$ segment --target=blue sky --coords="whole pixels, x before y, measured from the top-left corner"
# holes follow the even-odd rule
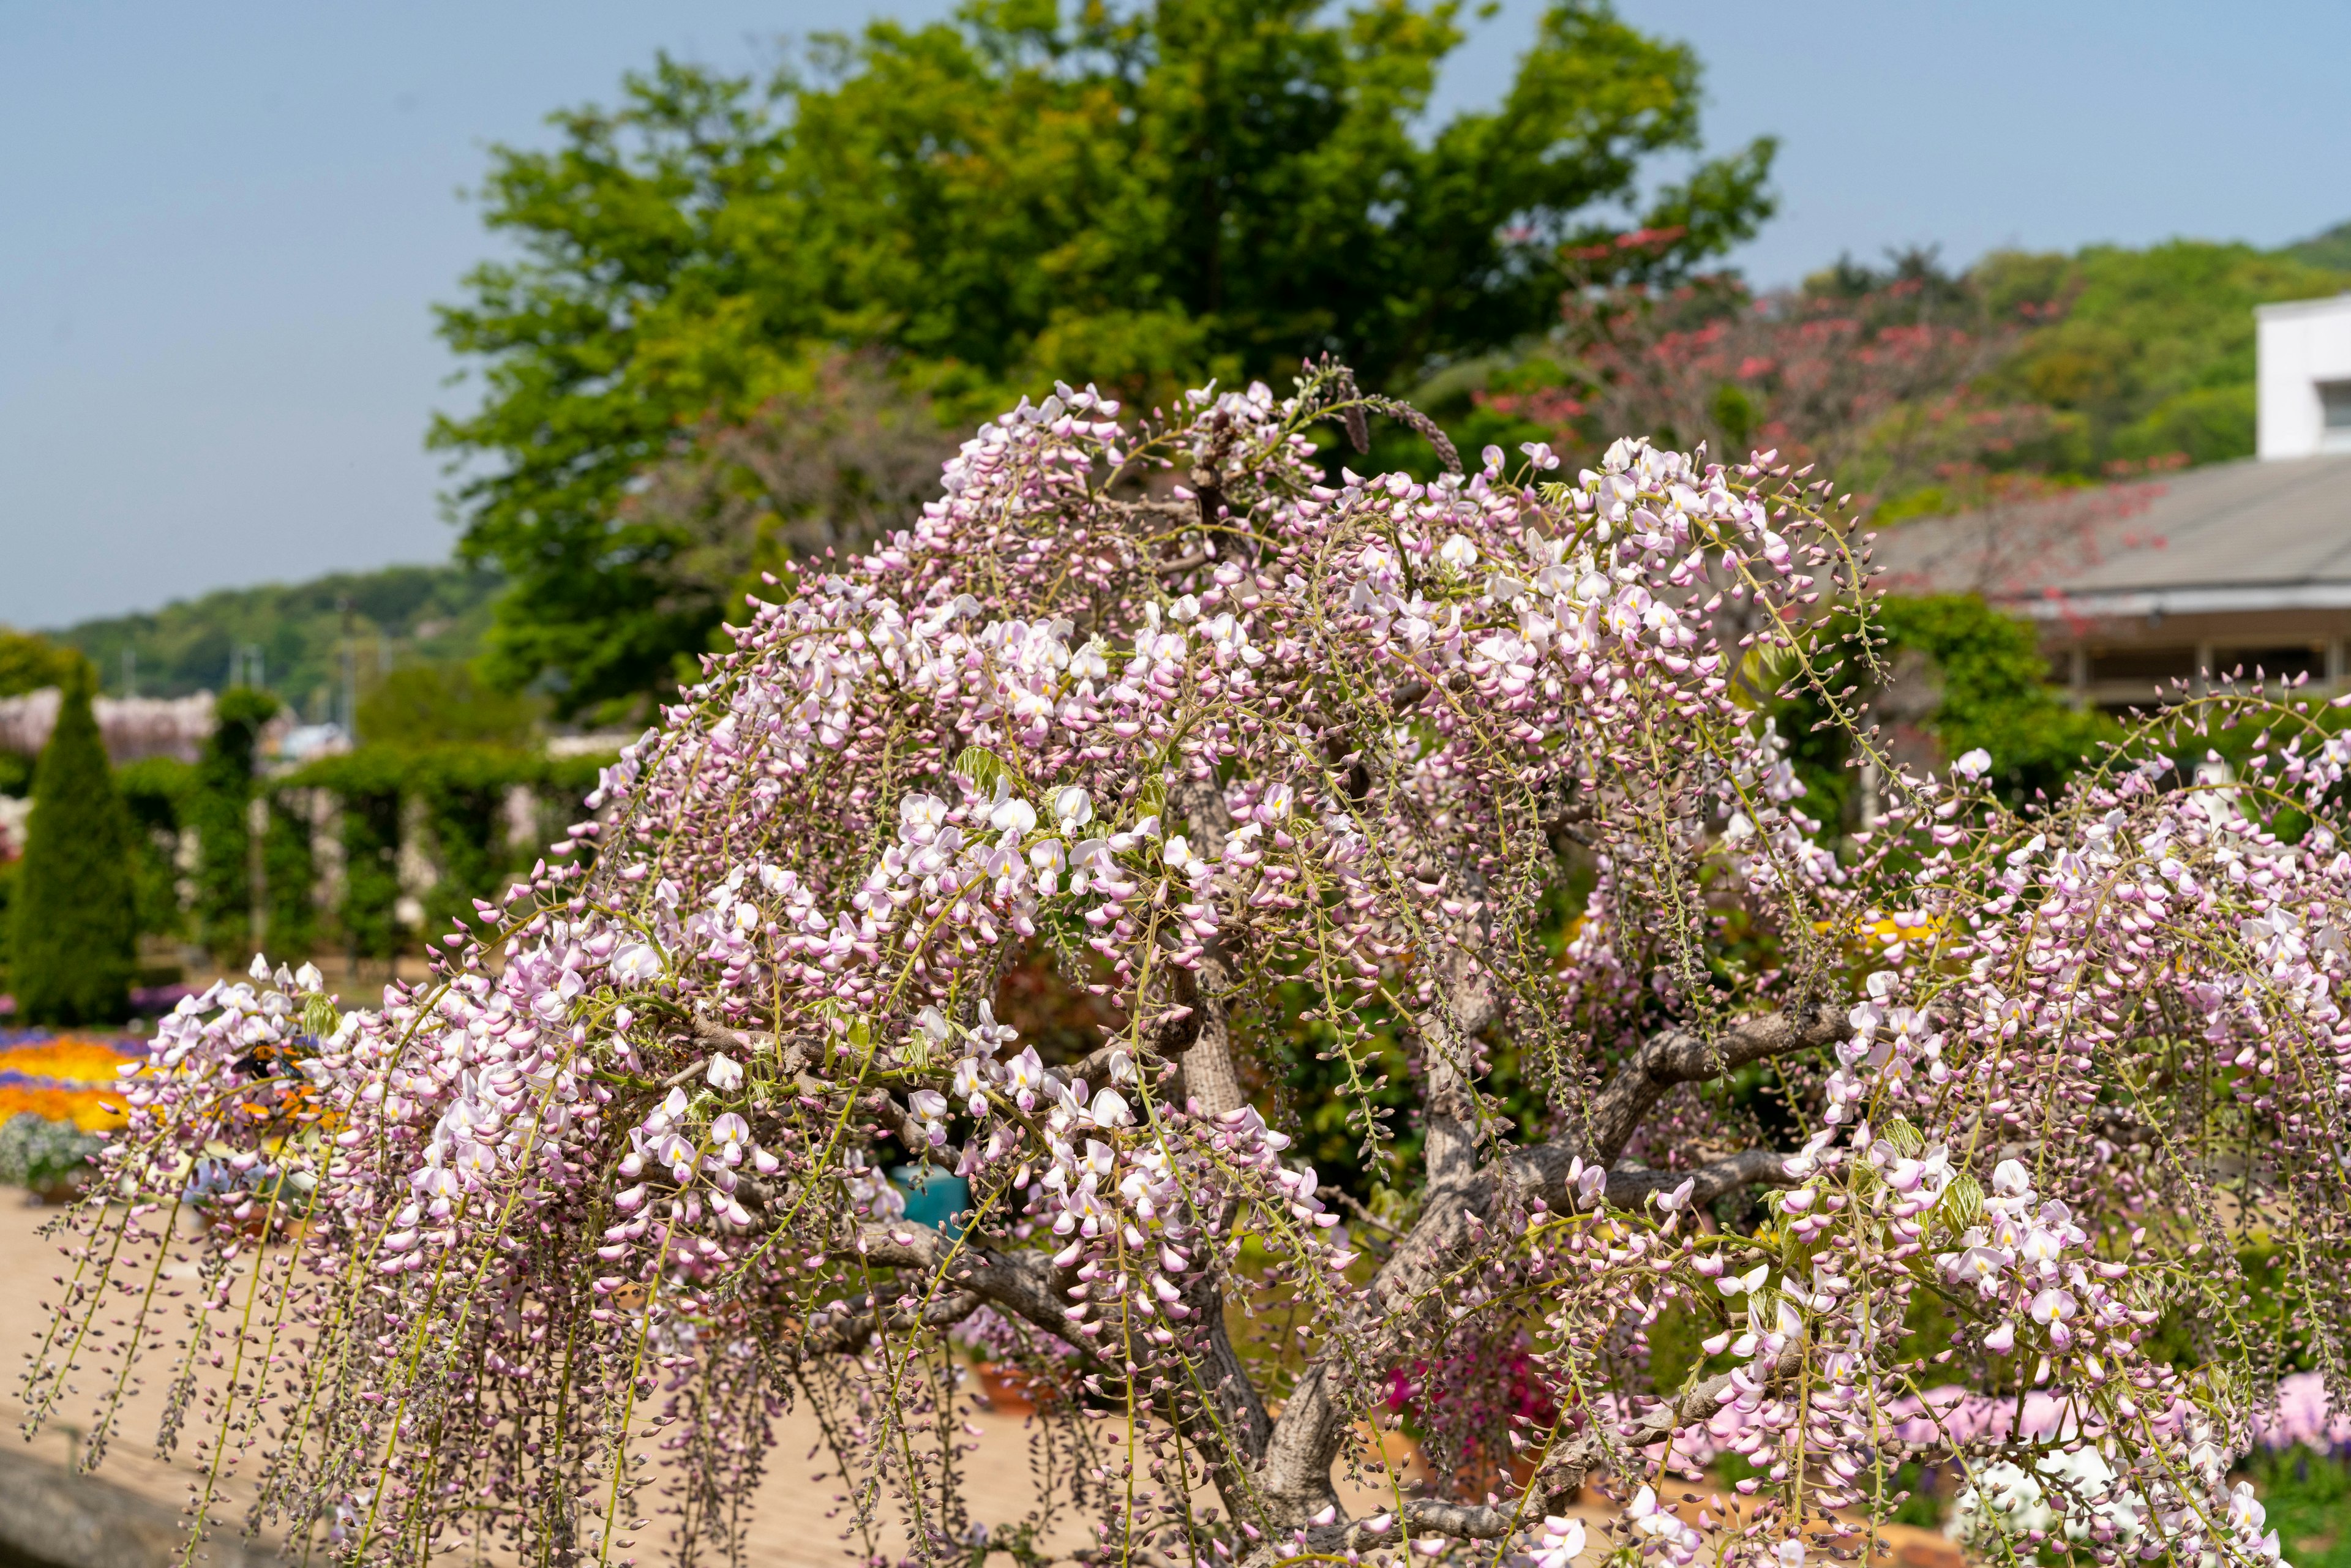
[[[0,1],[0,622],[47,627],[225,586],[447,555],[437,463],[420,444],[429,413],[469,400],[431,332],[429,308],[490,246],[461,192],[480,177],[486,143],[536,139],[549,108],[609,96],[619,75],[661,48],[736,68],[772,58],[779,36],[855,25],[875,7],[822,0],[674,0],[626,5],[611,0],[171,5],[146,0]],[[1959,263],[1995,246],[2063,247],[2189,235],[2283,244],[2351,216],[2351,125],[2339,70],[2351,55],[2351,6],[1980,0],[1935,5],[1834,0],[1621,0],[1631,20],[1696,43],[1708,66],[1708,138],[1724,146],[1768,131],[1782,137],[1782,215],[1738,260],[1762,282],[1787,281],[1842,253],[1933,242]],[[1538,8],[1510,0],[1457,58],[1444,86],[1445,107],[1487,102],[1500,92]],[[909,18],[944,11],[936,0],[881,7]]]

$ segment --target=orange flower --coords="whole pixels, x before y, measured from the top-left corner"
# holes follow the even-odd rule
[[[123,1125],[126,1111],[112,1092],[120,1081],[120,1067],[143,1055],[143,1042],[122,1037],[61,1035],[0,1049],[0,1120],[28,1111],[51,1121],[68,1122],[86,1131],[110,1130]]]

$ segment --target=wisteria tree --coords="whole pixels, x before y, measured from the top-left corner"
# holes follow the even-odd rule
[[[69,1241],[74,1268],[27,1390],[37,1420],[96,1399],[91,1462],[114,1443],[136,1366],[160,1360],[172,1381],[163,1443],[249,1474],[257,1521],[357,1560],[410,1562],[469,1543],[548,1563],[728,1551],[787,1406],[813,1408],[873,1552],[1183,1563],[1632,1556],[1782,1564],[1854,1554],[1918,1460],[1962,1475],[1993,1551],[2022,1560],[2051,1537],[2098,1559],[2274,1560],[2258,1505],[2227,1479],[2285,1370],[2309,1364],[2342,1396],[2350,1032],[2331,996],[2351,967],[2351,860],[2336,845],[2346,746],[2304,705],[2210,699],[2179,708],[2031,820],[2005,814],[1966,757],[1941,780],[1888,774],[1891,812],[1867,838],[1809,817],[1775,717],[1798,706],[1855,732],[1823,628],[1869,624],[1866,554],[1803,475],[1622,444],[1570,483],[1541,447],[1468,476],[1325,479],[1315,424],[1414,415],[1314,365],[1294,392],[1196,392],[1172,416],[1120,423],[1114,403],[1070,389],[981,428],[911,528],[768,604],[611,773],[568,845],[378,1009],[340,1011],[310,973],[218,988],[168,1019]],[[1040,1498],[966,1496],[963,1344],[1037,1380]],[[1391,1202],[1356,1213],[1290,1150],[1261,1051],[1296,1028],[1325,1053],[1289,1088],[1342,1103]],[[998,977],[1041,949],[1117,1019],[1081,1058],[1050,1064],[995,1012]],[[915,1224],[883,1168],[925,1161],[969,1183],[959,1222]],[[2196,783],[2194,727],[2254,722],[2266,742],[2227,785]],[[1435,1478],[1411,1486],[1378,1461],[1402,1390]],[[2239,1253],[2270,1244],[2277,1287],[2248,1307]],[[1652,1337],[1692,1325],[1697,1359],[1667,1378]],[[1593,1534],[1567,1509],[1580,1489],[1623,1505]]]

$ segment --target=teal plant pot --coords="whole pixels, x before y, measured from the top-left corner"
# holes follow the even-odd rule
[[[965,1178],[946,1175],[935,1167],[921,1166],[901,1166],[889,1170],[892,1182],[905,1195],[905,1218],[940,1230],[951,1238],[959,1238],[964,1228],[952,1218],[970,1208],[969,1184]]]

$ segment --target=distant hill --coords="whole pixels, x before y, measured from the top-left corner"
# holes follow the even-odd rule
[[[2351,221],[2346,221],[2313,237],[2282,248],[2278,254],[2314,266],[2351,273]]]
[[[2031,310],[2054,318],[2027,336],[2016,355],[1980,383],[1986,392],[2053,409],[2061,417],[2057,437],[2033,457],[2048,472],[2095,479],[2111,465],[2180,455],[2195,465],[2252,455],[2255,437],[2255,307],[2264,303],[2328,296],[2351,288],[2351,270],[2307,255],[2321,240],[2267,253],[2241,243],[2176,239],[2137,249],[2100,245],[2064,254],[1996,253],[1979,261],[1970,275],[1998,315]]]
[[[367,572],[335,573],[304,582],[216,591],[147,612],[86,621],[46,634],[89,655],[99,671],[108,695],[125,695],[133,679],[140,695],[178,695],[225,687],[236,669],[250,679],[252,648],[258,648],[261,681],[309,723],[344,717],[340,696],[347,651],[362,685],[393,664],[413,657],[445,664],[470,658],[478,646],[502,581],[496,574],[445,565],[392,567]]]

